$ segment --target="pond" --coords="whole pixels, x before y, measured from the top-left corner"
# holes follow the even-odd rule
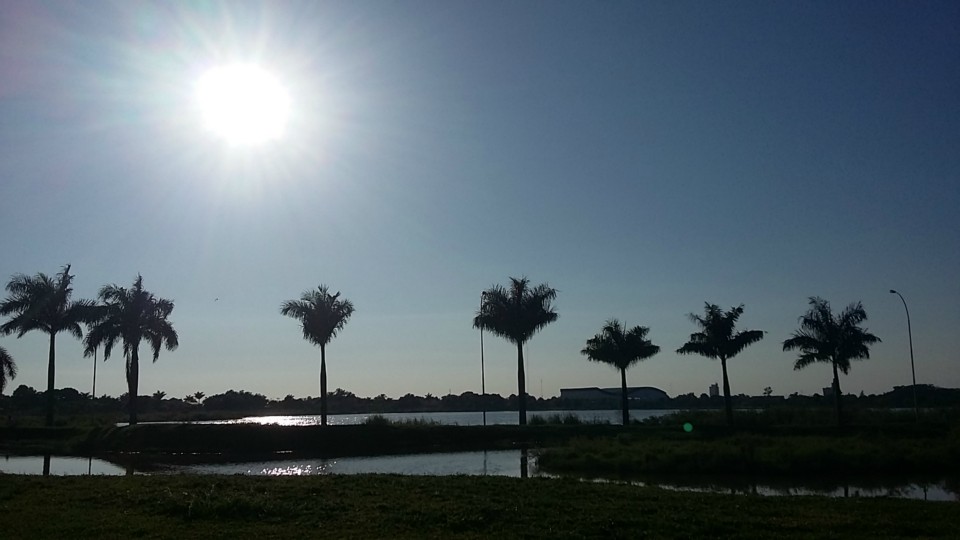
[[[523,477],[540,475],[531,452],[519,450],[498,450],[464,452],[340,458],[275,460],[253,462],[173,466],[163,471],[168,473],[248,475],[263,476],[354,474],[391,474],[414,475],[470,475]]]
[[[323,459],[307,458],[209,464],[177,465],[157,463],[141,468],[124,466],[100,459],[56,456],[32,456],[0,457],[0,473],[18,474],[87,475],[159,474],[283,476],[298,475],[398,474],[409,475],[464,475],[521,477],[554,476],[538,470],[535,451],[512,450],[484,451]],[[672,490],[767,496],[887,497],[939,501],[960,501],[960,482],[939,478],[839,478],[805,479],[725,477],[688,477],[664,476],[633,480],[587,479],[583,481],[622,482],[640,486],[654,486]]]

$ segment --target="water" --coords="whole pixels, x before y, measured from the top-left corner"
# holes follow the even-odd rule
[[[186,465],[151,465],[147,470],[123,466],[99,459],[55,456],[14,456],[0,457],[0,473],[38,475],[42,474],[63,475],[179,474],[200,475],[239,475],[262,476],[378,474],[425,475],[449,476],[456,475],[521,477],[552,476],[539,470],[535,453],[521,450],[505,450],[324,459],[284,459],[250,462]],[[692,477],[684,478],[666,476],[636,481],[593,479],[584,481],[623,482],[640,486],[653,486],[672,490],[747,495],[774,496],[883,497],[939,501],[960,501],[960,490],[957,483],[939,479],[927,481],[862,479],[841,480],[833,479],[768,479]]]
[[[328,415],[328,425],[354,425],[363,423],[372,416],[381,416],[392,422],[417,421],[434,422],[439,424],[448,425],[474,426],[483,424],[483,413],[478,411],[470,412],[438,412],[347,414]],[[236,419],[193,422],[200,424],[240,424],[244,423],[271,424],[287,426],[302,426],[321,425],[321,415],[298,415],[296,416],[253,416]],[[578,410],[576,411],[528,411],[528,422],[535,417],[544,418],[559,415],[563,417],[572,415],[584,422],[621,424],[621,410]],[[503,424],[512,425],[518,424],[518,413],[514,411],[491,411],[486,413],[487,425]],[[631,410],[631,420],[641,420],[677,412],[676,410]]]
[[[192,474],[214,474],[266,476],[352,474],[387,474],[447,476],[454,475],[524,477],[539,475],[535,459],[522,450],[507,450],[503,451],[480,451],[447,453],[325,459],[274,460],[255,462],[178,466],[172,467],[165,472]]]
[[[0,460],[0,473],[9,474],[17,474],[38,475],[45,474],[61,476],[88,475],[122,475],[128,473],[125,468],[105,460],[82,457],[52,456],[2,456]]]

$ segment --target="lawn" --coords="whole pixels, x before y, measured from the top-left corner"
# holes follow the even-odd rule
[[[960,526],[960,508],[958,504],[886,499],[833,499],[817,497],[766,497],[673,492],[656,488],[541,478],[519,479],[492,477],[413,477],[364,475],[352,476],[268,478],[200,476],[66,477],[3,476],[0,480],[0,534],[4,539],[27,538],[480,538],[871,538],[956,537]]]

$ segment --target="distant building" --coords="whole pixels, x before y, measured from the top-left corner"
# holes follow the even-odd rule
[[[719,395],[719,385],[716,383],[714,383],[709,386],[709,397],[718,397]]]
[[[589,387],[587,388],[560,388],[560,399],[590,401],[620,399],[622,390],[620,387],[608,388]],[[663,390],[653,387],[648,387],[627,387],[628,400],[647,402],[659,401],[669,399],[669,397]]]

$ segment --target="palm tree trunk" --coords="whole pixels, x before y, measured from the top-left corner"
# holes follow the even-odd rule
[[[55,376],[55,333],[51,332],[50,337],[48,361],[48,366],[46,406],[46,426],[53,426],[54,420],[55,394],[54,396]]]
[[[518,405],[519,417],[518,424],[522,426],[526,424],[526,403],[525,376],[522,343],[517,343],[518,355]]]
[[[132,350],[127,368],[128,397],[129,403],[129,424],[134,426],[137,422],[138,388],[139,366],[138,348],[136,345]]]
[[[837,366],[836,362],[832,362],[833,370],[833,386],[835,402],[837,425],[839,426],[843,424],[842,418],[841,397],[841,393]]]
[[[321,426],[327,426],[327,379],[325,359],[325,346],[321,344],[321,359],[320,376],[321,410]]]
[[[625,369],[621,368],[621,375],[622,397],[621,401],[622,411],[622,425],[626,427],[629,423],[629,413],[628,400],[626,374]]]
[[[723,376],[723,386],[725,410],[726,420],[728,425],[732,426],[733,424],[732,402],[731,401],[730,388],[727,371],[726,361],[726,357],[721,357],[722,370]]]

